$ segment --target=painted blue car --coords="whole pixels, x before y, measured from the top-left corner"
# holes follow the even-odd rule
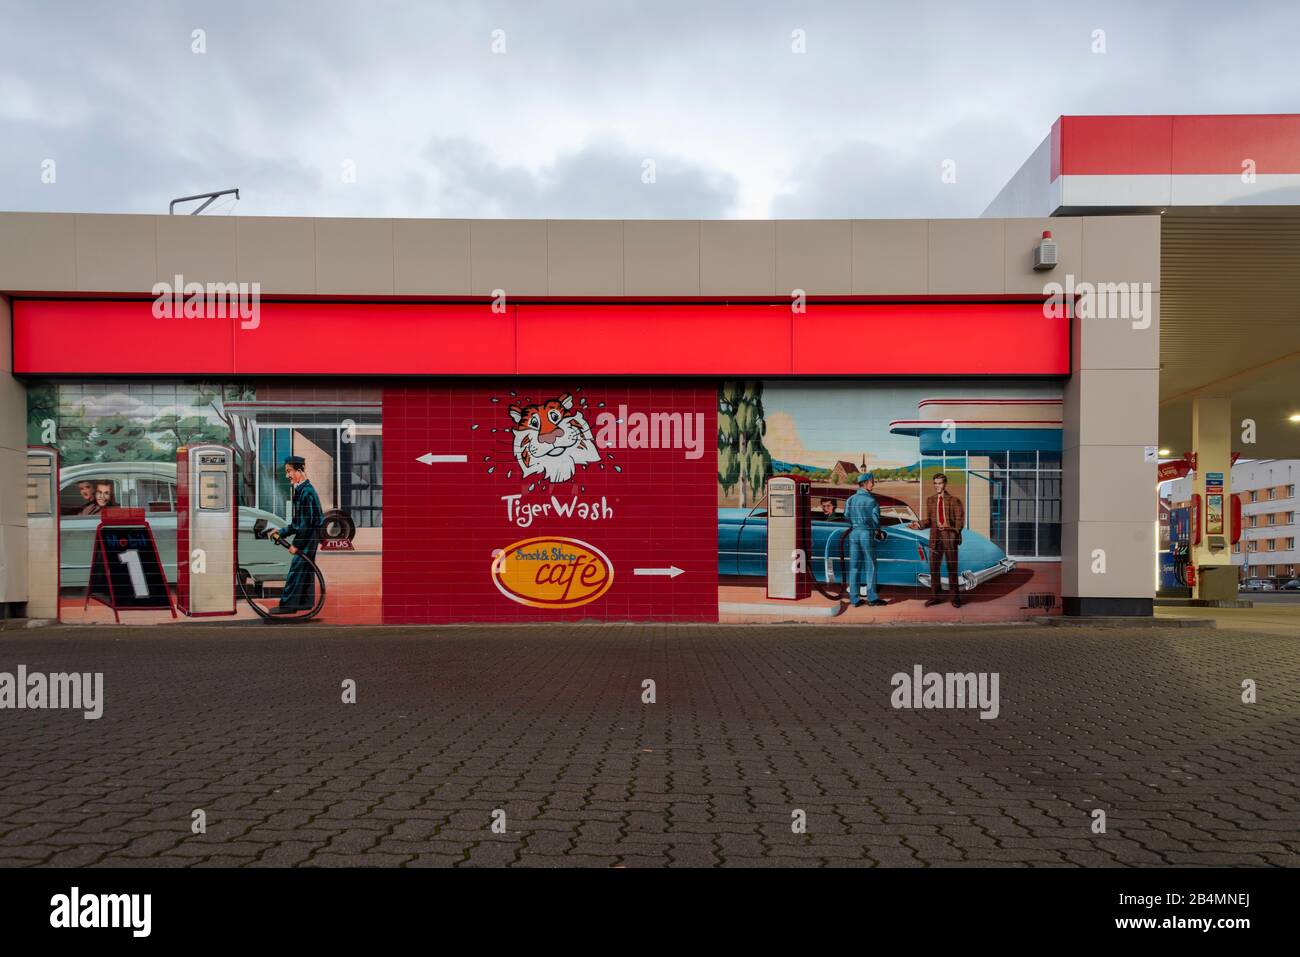
[[[912,530],[907,524],[918,519],[911,507],[900,500],[878,495],[885,537],[876,547],[878,585],[930,588],[928,530]],[[718,534],[719,576],[763,577],[767,576],[767,511],[765,498],[751,509],[719,507]],[[845,540],[849,526],[837,511],[835,521],[823,519],[821,512],[814,512],[812,523],[812,547],[808,562],[815,582],[830,586],[842,585],[846,581],[847,551]],[[1015,569],[1015,564],[1000,547],[979,533],[965,529],[958,552],[958,588],[969,592],[987,581]],[[946,565],[942,582],[947,587]]]

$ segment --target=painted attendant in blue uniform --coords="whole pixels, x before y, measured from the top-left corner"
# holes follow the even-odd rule
[[[849,547],[848,596],[852,608],[862,604],[860,589],[865,586],[867,596],[866,604],[873,606],[888,605],[877,595],[876,543],[881,534],[881,513],[878,501],[871,493],[874,483],[873,473],[863,473],[858,479],[859,490],[847,499],[844,510],[845,517],[851,526],[847,534]]]
[[[318,495],[305,475],[305,460],[300,456],[288,456],[284,462],[285,474],[292,487],[292,522],[287,528],[269,533],[273,539],[293,539],[289,549],[293,557],[278,607],[270,610],[270,614],[290,614],[311,609],[315,602],[315,574],[304,556],[314,562],[320,537],[320,531],[323,521],[323,512]]]

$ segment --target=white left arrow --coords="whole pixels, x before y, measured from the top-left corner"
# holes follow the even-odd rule
[[[431,453],[426,453],[417,457],[417,461],[427,465],[438,463],[463,463],[468,461],[467,455],[435,455]]]
[[[671,566],[667,568],[634,568],[634,575],[659,576],[666,576],[672,578],[684,573],[684,570],[675,566]]]

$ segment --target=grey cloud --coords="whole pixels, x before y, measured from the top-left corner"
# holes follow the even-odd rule
[[[528,218],[722,218],[733,212],[737,194],[735,178],[674,156],[649,156],[623,147],[587,147],[559,157],[555,163],[537,172],[493,162],[485,148],[471,141],[440,139],[430,145],[427,156],[439,171],[433,204],[443,216],[479,215]],[[641,181],[646,159],[654,162],[655,183]]]
[[[92,122],[62,128],[28,122],[11,123],[6,127],[7,147],[0,155],[0,208],[73,212],[165,212],[170,198],[237,185],[253,194],[273,194],[290,199],[296,196],[308,207],[321,186],[318,174],[290,157],[266,157],[233,149],[215,130],[179,145],[156,133],[150,124],[115,124],[99,117]],[[54,160],[55,183],[42,182],[42,162]]]
[[[116,0],[112,3],[0,0],[0,209],[157,211],[174,195],[238,184],[244,191],[240,213],[321,215],[724,216],[978,215],[1062,113],[1282,112],[1300,102],[1300,73],[1293,68],[1300,7],[1293,4],[1101,0],[1085,6],[946,2],[882,5],[836,0],[803,5],[773,0],[616,0],[579,4],[462,0],[412,4],[326,0],[309,3]],[[506,30],[509,55],[493,56],[488,49],[493,29]],[[40,161],[58,161],[58,186],[40,184]],[[1088,49],[1092,29],[1106,29],[1108,52],[1100,57]],[[658,184],[640,183],[641,161],[657,160]],[[790,32],[807,30],[807,54],[791,54]],[[191,54],[190,33],[207,30],[208,53]],[[342,159],[358,161],[357,182],[340,183]],[[958,182],[942,184],[939,163],[956,159]]]
[[[892,145],[875,141],[851,140],[811,159],[793,172],[788,190],[773,198],[772,215],[777,218],[956,218],[977,216],[1037,144],[1005,125],[970,123],[950,128],[920,144]],[[951,172],[951,182],[944,181],[944,173]]]

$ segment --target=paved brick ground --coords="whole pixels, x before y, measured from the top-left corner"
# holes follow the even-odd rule
[[[0,632],[0,671],[105,671],[107,711],[99,722],[66,712],[0,711],[0,865],[298,866],[302,865],[749,866],[888,865],[1296,865],[1300,848],[1297,756],[1300,752],[1300,640],[1282,635],[1183,629],[1002,627],[905,629],[637,627],[345,630],[180,626]],[[918,663],[938,671],[996,670],[1001,676],[1001,717],[983,722],[974,711],[894,711],[889,677]],[[1258,704],[1239,702],[1243,678],[1259,682]],[[356,679],[359,703],[341,704],[340,682]],[[1107,834],[1090,833],[1093,808],[1107,811]],[[657,681],[657,704],[640,702],[644,678]],[[807,812],[807,834],[791,833],[792,810]],[[207,812],[207,834],[189,831],[196,807]],[[506,811],[507,834],[488,828],[496,808]]]

